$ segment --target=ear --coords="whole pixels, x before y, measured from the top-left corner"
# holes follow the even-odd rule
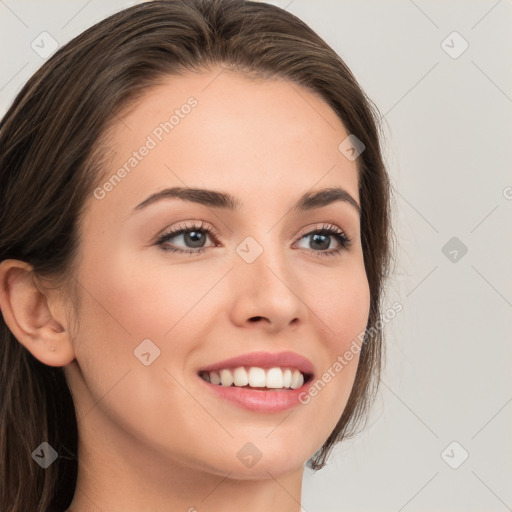
[[[58,290],[47,290],[37,286],[37,277],[32,273],[33,267],[27,263],[19,260],[7,259],[0,262],[0,308],[5,322],[17,340],[41,362],[50,366],[65,366],[75,359],[74,350],[65,317],[65,303]]]

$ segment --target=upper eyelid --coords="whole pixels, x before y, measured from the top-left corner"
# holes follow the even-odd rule
[[[344,235],[348,238],[350,238],[345,230],[335,224],[327,222],[320,222],[322,223],[317,223],[312,226],[307,227],[300,231],[299,237],[305,236],[317,231],[321,231],[330,228],[341,231],[339,233]]]
[[[164,230],[161,234],[157,236],[157,240],[160,240],[165,237],[172,235],[177,236],[185,232],[194,230],[194,229],[199,231],[202,230],[207,231],[209,235],[212,235],[217,238],[222,238],[213,227],[208,223],[204,221],[200,221],[190,222],[191,226],[187,226],[188,221],[185,221],[177,226],[167,230]]]

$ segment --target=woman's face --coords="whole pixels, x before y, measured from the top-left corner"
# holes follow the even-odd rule
[[[359,204],[357,165],[337,148],[348,134],[332,109],[318,97],[295,84],[280,80],[253,80],[217,67],[211,72],[173,77],[153,90],[116,121],[111,140],[113,151],[106,177],[87,201],[81,230],[77,277],[81,299],[78,330],[72,341],[76,359],[64,369],[75,399],[79,420],[80,442],[106,463],[144,461],[144,454],[151,454],[151,463],[201,469],[212,473],[245,479],[282,475],[302,467],[326,440],[342,414],[353,385],[358,362],[357,350],[350,361],[339,362],[365,329],[369,312],[369,291],[360,238],[360,218],[356,207],[342,198],[307,203],[304,208],[294,208],[301,197],[333,186],[344,190]],[[253,389],[216,385],[201,378],[200,371],[221,363],[224,384],[231,374],[244,383],[244,367],[254,387],[290,384],[288,371],[263,371],[273,367],[308,370],[299,359],[275,358],[281,352],[291,352],[308,360],[314,376],[298,389]],[[178,187],[186,192],[189,199],[169,196],[143,203],[154,194]],[[335,234],[342,231],[352,242],[347,248]],[[219,199],[218,194],[234,197],[236,205]],[[250,359],[248,355],[264,352],[270,357]],[[238,363],[221,362],[241,355]],[[308,391],[317,382],[317,394]]]

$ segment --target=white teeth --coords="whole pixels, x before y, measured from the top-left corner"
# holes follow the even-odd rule
[[[261,368],[255,367],[251,367],[248,372],[249,384],[250,387],[266,387],[266,381],[265,370]]]
[[[224,369],[220,371],[220,377],[221,385],[227,387],[231,386],[233,383],[233,377],[232,372],[226,369]]]
[[[292,378],[292,373],[290,369],[286,369],[283,374],[283,386],[288,388],[291,386]]]
[[[283,388],[283,371],[279,368],[272,368],[267,371],[266,378],[266,387],[271,388]]]
[[[244,367],[239,367],[234,370],[234,375],[233,373],[234,381],[234,385],[237,386],[241,387],[245,386],[249,384],[249,380],[247,372]]]
[[[265,369],[258,367],[252,367],[248,368],[242,367],[238,367],[232,370],[230,369],[222,369],[218,371],[201,372],[200,376],[205,380],[215,385],[243,387],[248,386],[255,388],[266,387],[270,389],[278,389],[287,388],[296,389],[300,387],[304,384],[304,376],[298,369],[273,367],[269,369]]]
[[[294,389],[298,388],[303,385],[304,381],[303,375],[297,370],[296,369],[293,373],[292,379],[291,388]]]

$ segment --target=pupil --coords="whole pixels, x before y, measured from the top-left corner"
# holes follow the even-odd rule
[[[328,240],[327,240],[328,236],[327,235],[315,234],[313,237],[315,243],[319,241],[318,238],[323,239],[323,245],[326,246],[327,247],[320,247],[320,249],[327,249],[329,245]],[[322,240],[320,240],[320,244],[322,241]],[[327,244],[326,242],[327,241]]]
[[[202,234],[200,232],[196,231],[191,231],[189,235],[185,235],[191,238],[191,242],[192,244],[196,244],[199,243],[198,247],[201,247],[201,242],[205,240],[201,240],[201,238]],[[193,245],[193,247],[196,247],[196,245]]]

